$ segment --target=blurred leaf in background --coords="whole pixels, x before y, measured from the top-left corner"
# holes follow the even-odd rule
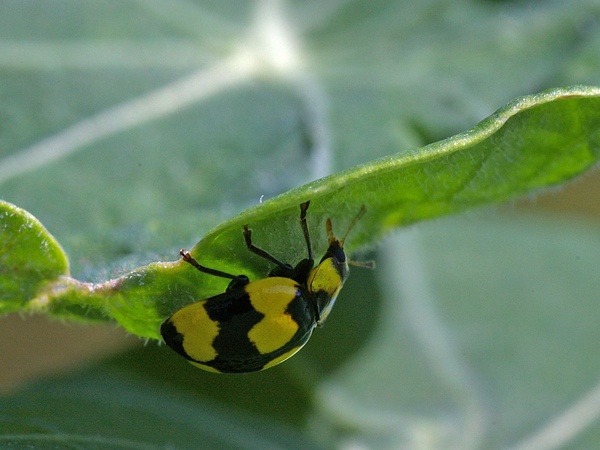
[[[421,146],[467,129],[515,97],[571,84],[600,85],[600,5],[597,0],[549,1],[255,1],[4,1],[0,7],[0,197],[34,214],[70,255],[73,276],[99,282],[156,259],[176,260],[178,248],[191,246],[209,229],[248,206],[326,174],[408,148]],[[354,270],[326,327],[317,333],[300,356],[268,372],[238,378],[213,376],[198,371],[154,344],[101,363],[88,370],[44,382],[1,399],[0,430],[6,445],[27,442],[39,448],[92,444],[88,436],[113,438],[112,447],[148,448],[209,446],[254,448],[267,443],[284,448],[363,446],[373,448],[591,448],[600,439],[597,342],[598,228],[550,217],[530,219],[501,214],[485,220],[472,213],[460,219],[440,220],[388,239],[375,274]],[[33,332],[11,330],[4,342],[14,342],[2,365],[5,371],[34,356],[23,349]],[[123,392],[131,392],[134,409],[111,423],[90,399],[102,398],[107,410],[120,408]],[[45,407],[53,401],[70,413],[67,421]],[[65,345],[44,336],[47,346]],[[85,384],[67,400],[64,393]],[[36,400],[42,391],[49,401]]]

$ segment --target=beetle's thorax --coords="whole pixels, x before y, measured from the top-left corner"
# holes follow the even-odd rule
[[[334,304],[338,294],[348,276],[349,270],[346,254],[341,246],[339,241],[335,240],[330,245],[327,251],[317,266],[313,268],[310,272],[306,283],[307,289],[315,303],[317,318],[317,325],[322,326]]]

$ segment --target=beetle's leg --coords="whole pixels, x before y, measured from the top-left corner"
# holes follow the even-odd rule
[[[251,236],[252,232],[249,228],[248,225],[244,225],[244,230],[243,232],[247,248],[252,252],[265,259],[272,262],[287,271],[287,270],[291,271],[292,267],[288,264],[282,262],[267,252],[255,246],[252,242]]]
[[[192,257],[188,251],[181,249],[180,254],[183,260],[188,263],[195,267],[198,271],[205,273],[215,276],[230,279],[236,282],[236,284],[246,284],[249,282],[248,278],[244,275],[234,275],[214,269],[209,268],[201,265]]]
[[[310,204],[310,200],[301,204],[300,207],[301,212],[300,215],[300,221],[307,248],[308,254],[308,259],[311,263],[311,267],[314,262],[311,244],[308,227],[306,219],[306,212]]]

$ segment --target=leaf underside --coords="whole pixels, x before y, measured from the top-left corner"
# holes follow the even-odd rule
[[[241,230],[246,223],[254,230],[253,239],[256,244],[292,264],[304,257],[305,251],[298,224],[299,204],[310,199],[308,221],[315,254],[323,253],[326,245],[325,220],[331,217],[336,235],[342,235],[354,215],[364,204],[368,211],[352,231],[345,248],[350,252],[373,245],[390,230],[419,221],[461,211],[475,206],[504,201],[532,191],[558,184],[581,174],[596,164],[600,150],[600,90],[586,86],[552,90],[514,101],[469,131],[419,149],[407,150],[307,184],[247,210],[209,232],[191,251],[204,265],[234,274],[246,273],[251,279],[266,276],[270,269],[269,264],[250,254],[244,246]],[[13,294],[19,287],[6,290],[9,294],[3,306],[4,312],[17,311],[45,312],[55,316],[85,321],[115,320],[130,332],[141,337],[159,339],[158,326],[169,314],[187,304],[223,291],[227,280],[201,274],[183,262],[155,263],[137,269],[120,278],[94,285],[81,283],[66,277],[68,270],[64,255],[53,239],[38,222],[32,229],[26,226],[33,218],[22,211],[4,225],[5,241],[13,243],[4,253],[3,272],[36,273],[39,280],[24,289],[19,296]],[[15,243],[31,239],[24,230],[37,237],[33,245],[52,249],[41,252]],[[5,212],[16,211],[14,206],[4,205]]]

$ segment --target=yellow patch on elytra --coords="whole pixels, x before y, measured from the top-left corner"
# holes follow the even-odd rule
[[[218,355],[212,344],[219,332],[219,327],[218,323],[210,319],[204,307],[204,302],[198,302],[189,305],[175,312],[170,320],[177,330],[177,332],[183,336],[183,348],[187,354],[193,359],[197,361],[211,361]],[[203,369],[208,370],[205,366],[202,366]]]
[[[254,325],[248,334],[250,341],[254,343],[260,353],[265,354],[276,350],[287,344],[293,337],[299,328],[298,324],[286,310],[289,304],[296,298],[299,286],[293,279],[279,277],[270,277],[255,281],[246,286],[246,290],[250,297],[251,303],[255,310],[264,315],[260,322]]]

